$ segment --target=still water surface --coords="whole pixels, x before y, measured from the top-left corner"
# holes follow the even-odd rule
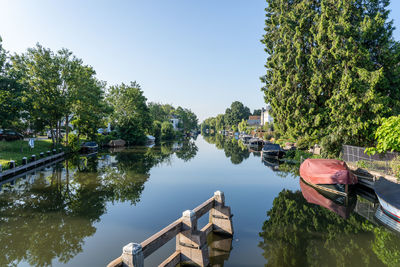
[[[378,205],[370,192],[362,192],[351,199],[347,205],[342,205],[343,199],[330,200],[306,185],[301,185],[297,173],[298,167],[286,164],[278,166],[273,162],[263,162],[260,153],[250,151],[236,141],[219,136],[199,137],[194,141],[157,146],[152,148],[142,147],[100,153],[94,157],[77,157],[50,167],[2,184],[0,196],[0,266],[103,266],[121,254],[122,246],[130,242],[141,242],[181,216],[183,210],[192,209],[213,195],[213,191],[220,190],[225,193],[226,203],[232,209],[235,234],[232,240],[224,240],[228,248],[210,261],[217,266],[400,266],[400,240],[397,234],[382,225],[374,215]],[[174,251],[176,241],[172,241],[145,260],[146,266],[156,266]],[[205,215],[198,225],[203,226],[208,219]]]

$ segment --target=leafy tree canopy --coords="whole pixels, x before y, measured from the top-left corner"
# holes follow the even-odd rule
[[[379,123],[381,118],[399,113],[400,89],[400,46],[392,37],[393,28],[392,21],[388,21],[388,0],[297,0],[293,1],[277,0],[267,0],[265,27],[265,34],[262,41],[268,56],[266,64],[266,74],[261,78],[264,83],[265,102],[271,104],[276,129],[280,134],[290,138],[304,137],[312,143],[319,140],[326,150],[336,154],[341,148],[341,144],[365,145],[373,142],[373,134]]]

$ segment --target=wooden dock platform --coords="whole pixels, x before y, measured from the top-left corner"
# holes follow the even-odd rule
[[[224,193],[220,191],[216,191],[212,197],[194,209],[184,211],[181,218],[175,221],[141,243],[130,243],[123,247],[121,256],[109,263],[106,267],[118,267],[122,266],[135,267],[143,267],[145,258],[149,256],[176,236],[176,251],[173,253],[159,265],[164,267],[169,266],[175,266],[180,263],[190,263],[199,266],[209,266],[209,256],[207,242],[207,235],[212,232],[220,233],[229,236],[233,235],[232,215],[230,207],[225,206],[225,200]],[[200,230],[197,229],[197,223],[198,219],[207,213],[209,211],[209,223]]]

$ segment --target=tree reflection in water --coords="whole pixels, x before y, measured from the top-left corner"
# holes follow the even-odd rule
[[[225,153],[225,156],[230,159],[233,164],[237,165],[241,163],[250,156],[250,152],[246,146],[244,145],[239,141],[233,138],[229,138],[219,134],[215,135],[212,135],[204,136],[204,141],[205,139],[208,143],[215,144],[218,149],[223,149]]]
[[[3,184],[0,196],[0,266],[18,265],[22,261],[34,266],[50,266],[55,258],[62,263],[66,263],[83,250],[84,238],[94,235],[97,229],[92,225],[99,221],[101,216],[106,213],[106,202],[127,201],[133,204],[139,203],[141,193],[148,178],[150,169],[157,165],[170,160],[172,154],[178,150],[173,150],[173,144],[164,145],[151,148],[143,147],[123,150],[119,152],[100,154],[93,156],[76,156],[59,164],[50,171],[42,171],[35,175],[33,179],[27,179],[15,182],[17,186],[9,184]],[[179,155],[185,162],[196,155],[197,148],[193,143],[181,146],[186,150]]]
[[[259,245],[264,251],[263,255],[267,261],[266,266],[399,266],[400,260],[400,240],[397,235],[381,227],[373,224],[355,213],[351,214],[347,220],[324,208],[307,202],[300,191],[293,192],[289,190],[282,190],[274,200],[273,206],[267,213],[268,218],[264,223],[260,235],[263,240]]]

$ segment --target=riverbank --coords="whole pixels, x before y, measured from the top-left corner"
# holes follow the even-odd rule
[[[52,143],[50,139],[43,139],[39,140],[35,140],[34,144],[34,148],[30,148],[28,141],[23,140],[13,141],[0,141],[0,163],[3,168],[3,170],[8,168],[9,163],[11,160],[15,161],[16,165],[22,164],[22,158],[25,157],[29,158],[32,154],[38,156],[42,152],[46,153],[46,151],[52,150]]]

